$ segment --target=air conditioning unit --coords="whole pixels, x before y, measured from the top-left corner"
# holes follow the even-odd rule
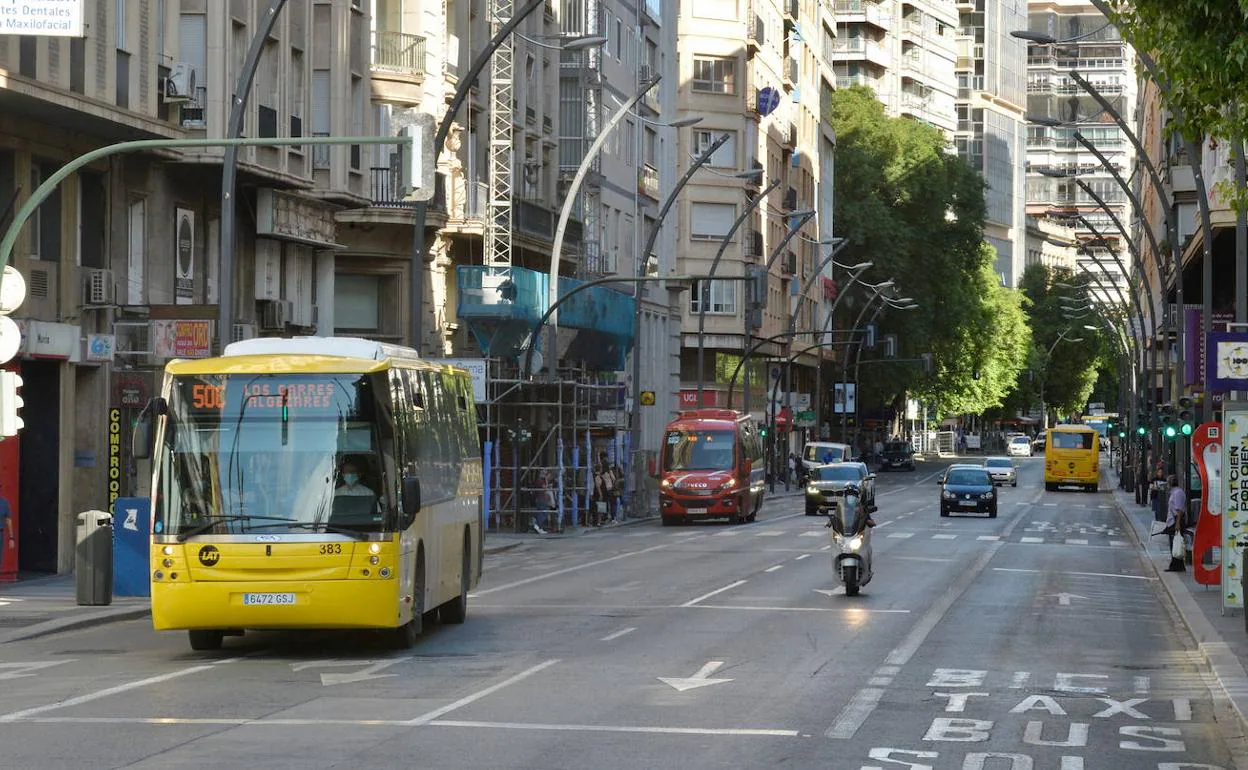
[[[164,80],[163,98],[165,102],[187,102],[194,98],[196,85],[195,69],[191,64],[184,62],[178,62],[173,65],[170,76]]]
[[[270,331],[286,331],[287,324],[291,322],[292,304],[290,300],[261,300],[260,305],[260,328]]]
[[[83,270],[83,287],[82,306],[87,307],[98,307],[115,305],[115,287],[112,271],[107,269],[94,269],[88,268]]]
[[[260,302],[262,310],[261,315],[261,328],[265,330],[275,330],[284,331],[291,321],[293,305],[290,300],[265,300]]]
[[[235,342],[243,340],[256,338],[256,328],[254,323],[234,323],[232,329],[231,342]]]

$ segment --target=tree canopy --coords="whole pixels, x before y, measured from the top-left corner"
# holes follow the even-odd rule
[[[870,261],[875,264],[863,281],[873,283],[892,278],[899,293],[918,302],[918,311],[885,310],[876,319],[881,334],[897,334],[899,358],[914,358],[932,352],[935,370],[926,376],[917,365],[867,365],[859,372],[862,397],[875,394],[894,404],[905,392],[928,401],[939,413],[980,412],[1003,402],[1025,365],[1030,335],[1017,291],[1001,287],[994,271],[995,251],[984,242],[985,186],[980,173],[949,151],[941,130],[914,120],[889,117],[872,91],[860,86],[834,92],[828,118],[837,132],[835,231],[850,240],[841,260],[848,262]],[[871,292],[854,289],[856,296],[847,296],[838,310],[837,328],[848,328]]]

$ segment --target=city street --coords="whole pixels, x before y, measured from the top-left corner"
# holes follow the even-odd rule
[[[1043,492],[1041,458],[1022,459],[1019,485],[1000,489],[1000,516],[939,516],[936,477],[948,461],[920,463],[917,471],[880,474],[874,580],[852,599],[835,586],[824,519],[804,516],[802,496],[771,497],[754,524],[662,528],[656,520],[569,538],[535,539],[489,558],[465,625],[433,627],[412,651],[397,652],[367,635],[254,634],[228,639],[220,654],[192,653],[183,633],[156,634],[144,618],[0,646],[0,767],[7,768],[541,768],[801,768],[979,770],[1228,770],[1236,766],[1243,727],[1221,699],[1195,643],[1162,592],[1131,527],[1109,493]]]

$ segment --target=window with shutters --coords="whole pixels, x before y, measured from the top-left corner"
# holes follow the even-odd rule
[[[127,43],[127,18],[126,14],[127,0],[115,0],[115,28],[116,48],[119,50],[128,50]]]
[[[691,213],[690,238],[697,240],[709,240],[720,239],[728,233],[736,217],[736,204],[725,203],[693,202],[691,206]]]
[[[714,129],[693,129],[693,146],[692,150],[695,156],[700,156],[713,145],[718,138],[725,134],[729,136],[728,140],[715,151],[708,162],[711,167],[737,169],[737,152],[736,148],[737,132]]]
[[[706,314],[736,314],[736,282],[722,280],[696,281],[696,288],[691,292],[690,305],[690,312],[696,314],[701,313],[704,306]]]
[[[205,105],[204,95],[209,84],[207,76],[207,44],[206,39],[207,29],[206,16],[202,14],[183,13],[179,18],[177,59],[191,66],[195,76],[196,87],[193,105],[202,109]],[[184,114],[187,108],[183,106]]]
[[[311,128],[312,136],[330,136],[331,124],[329,107],[331,90],[330,71],[317,69],[312,71],[311,90],[312,103],[311,108]],[[313,169],[327,169],[330,165],[331,149],[329,145],[318,145],[313,148]]]
[[[292,48],[290,62],[290,109],[290,137],[304,137],[303,117],[305,113],[304,107],[307,96],[305,92],[306,67],[303,51],[297,48]],[[300,146],[292,146],[290,151],[302,154],[304,148]]]
[[[362,136],[366,133],[367,115],[367,107],[366,94],[362,78],[354,75],[351,77],[352,125],[352,133],[357,136]],[[361,145],[355,144],[350,146],[350,168],[356,171],[360,170],[362,162],[361,155]]]

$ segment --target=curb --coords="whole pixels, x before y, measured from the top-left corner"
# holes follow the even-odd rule
[[[1183,582],[1186,572],[1181,575],[1163,572],[1148,554],[1147,546],[1142,540],[1134,519],[1124,507],[1117,494],[1111,489],[1111,496],[1118,511],[1127,519],[1132,537],[1143,554],[1146,562],[1158,581],[1164,588],[1195,641],[1197,646],[1238,718],[1242,732],[1248,733],[1248,672],[1218,631],[1206,617]]]
[[[116,622],[138,619],[150,616],[150,607],[132,607],[103,610],[74,617],[54,619],[22,628],[1,638],[0,645],[21,641],[25,641],[67,631],[83,629]]]

